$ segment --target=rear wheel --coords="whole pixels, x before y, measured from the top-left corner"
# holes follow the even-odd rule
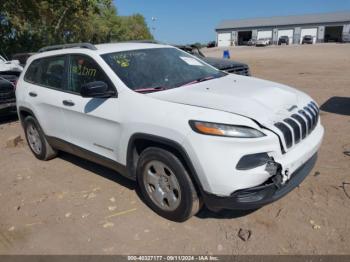
[[[35,156],[37,158],[41,160],[48,160],[53,158],[57,155],[57,151],[52,148],[47,141],[41,128],[37,121],[34,117],[30,116],[29,116],[25,118],[24,123],[24,129],[27,142],[32,152]]]
[[[198,212],[200,208],[200,202],[195,188],[185,168],[179,159],[175,155],[170,152],[160,148],[150,147],[142,152],[139,159],[137,167],[137,178],[139,187],[146,204],[159,215],[171,220],[179,222],[185,221]]]

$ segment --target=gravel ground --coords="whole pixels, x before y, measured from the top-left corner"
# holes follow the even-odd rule
[[[350,44],[325,44],[312,46],[290,46],[259,48],[252,47],[230,48],[232,59],[249,63],[254,76],[279,82],[293,86],[311,95],[324,109],[321,114],[322,120],[326,130],[325,139],[320,151],[317,165],[305,181],[289,195],[277,202],[250,213],[227,211],[216,214],[204,209],[196,216],[184,223],[173,223],[158,216],[142,203],[135,191],[135,184],[119,176],[114,172],[68,154],[62,154],[57,158],[47,162],[42,162],[35,159],[24,142],[14,147],[6,148],[6,140],[15,135],[23,135],[20,125],[16,119],[3,119],[0,125],[0,148],[1,152],[0,165],[0,254],[350,254],[350,157],[342,152],[350,149],[350,107],[349,103],[350,91]],[[251,231],[251,237],[246,241],[241,240],[238,236],[239,229]],[[209,56],[222,56],[222,50],[215,48],[203,51]]]

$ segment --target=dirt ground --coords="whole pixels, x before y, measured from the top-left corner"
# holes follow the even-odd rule
[[[312,46],[290,46],[259,48],[252,47],[230,48],[231,58],[249,64],[253,75],[293,86],[311,95],[324,109],[321,114],[322,122],[326,129],[325,138],[319,154],[317,165],[301,186],[279,201],[250,213],[227,211],[216,214],[204,209],[196,216],[184,223],[174,223],[157,216],[141,201],[135,191],[135,185],[112,171],[73,156],[66,154],[47,162],[42,162],[35,159],[25,143],[13,148],[6,148],[6,141],[11,136],[23,134],[20,125],[16,119],[4,119],[0,124],[0,254],[350,254],[350,157],[342,152],[350,149],[350,105],[346,97],[350,98],[350,44],[325,44]],[[243,241],[237,236],[240,228],[252,231],[249,241]],[[203,51],[209,56],[222,56],[222,50],[216,48]]]

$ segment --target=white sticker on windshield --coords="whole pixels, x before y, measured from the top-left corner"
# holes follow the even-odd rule
[[[189,65],[198,66],[202,66],[204,65],[197,60],[193,58],[189,57],[180,57],[181,59]]]

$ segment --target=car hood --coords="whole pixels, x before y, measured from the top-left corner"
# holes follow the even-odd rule
[[[222,70],[230,68],[241,67],[247,67],[247,65],[243,63],[238,62],[227,59],[214,58],[210,57],[201,57],[202,60],[218,69]]]
[[[0,62],[0,72],[13,71],[17,72],[21,72],[23,71],[23,67],[18,64],[11,61],[5,61],[7,62],[1,61]]]
[[[311,101],[310,97],[299,91],[287,86],[273,82],[250,77],[235,75],[228,75],[224,77],[195,84],[172,89],[148,94],[149,96],[166,101],[228,112],[244,116],[254,120],[267,127],[275,129],[273,124],[284,119],[305,106]]]

